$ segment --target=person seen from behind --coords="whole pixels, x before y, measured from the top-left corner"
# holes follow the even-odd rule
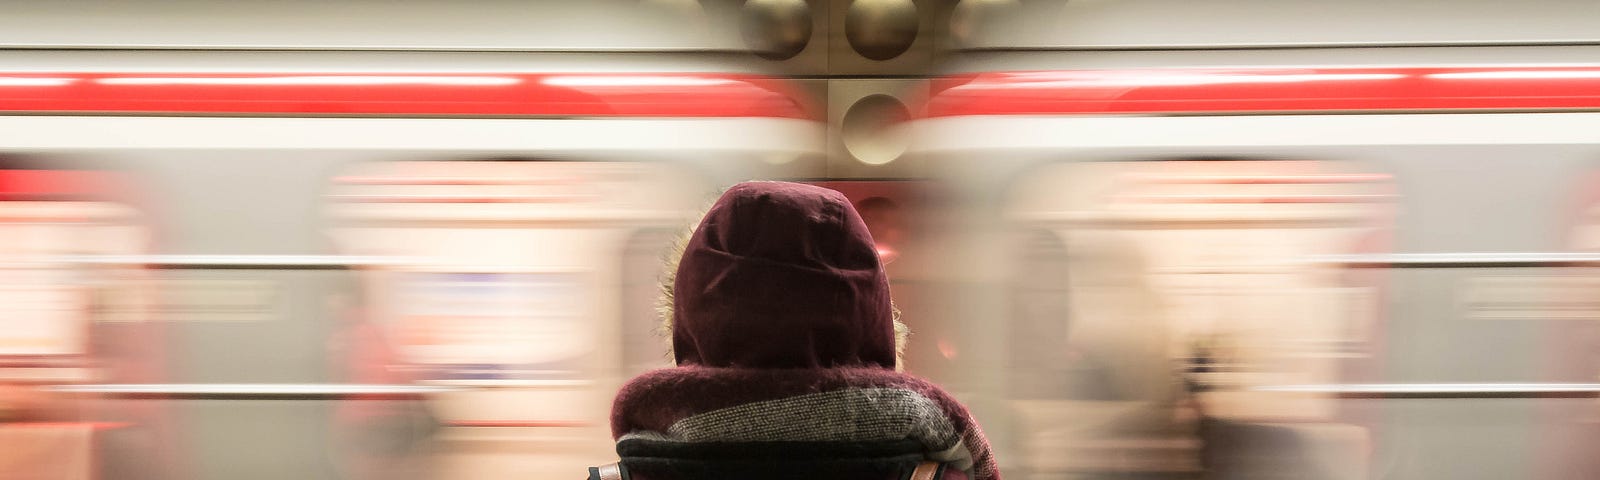
[[[998,480],[1000,476],[988,442],[967,409],[937,385],[898,371],[907,332],[891,302],[888,278],[867,228],[845,195],[825,188],[786,182],[745,182],[730,188],[719,198],[688,237],[664,287],[663,311],[677,367],[643,373],[622,387],[613,405],[611,425],[621,463],[590,469],[590,479],[623,478],[655,480],[769,478]]]

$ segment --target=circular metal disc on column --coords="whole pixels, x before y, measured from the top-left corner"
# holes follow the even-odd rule
[[[805,49],[812,35],[812,12],[805,0],[748,0],[741,9],[741,30],[745,43],[756,55],[769,60],[785,60],[795,56]]]
[[[841,122],[841,140],[848,153],[863,163],[881,165],[895,160],[905,152],[909,139],[900,126],[910,118],[909,109],[899,100],[886,94],[875,94],[860,99],[847,110]]]
[[[855,0],[847,9],[845,23],[845,33],[850,46],[859,54],[873,60],[888,60],[900,55],[908,50],[918,36],[919,20],[916,5],[910,0]]]

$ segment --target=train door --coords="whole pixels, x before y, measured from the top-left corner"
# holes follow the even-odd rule
[[[0,478],[55,479],[140,479],[174,476],[172,424],[157,402],[103,400],[75,392],[79,386],[103,383],[146,383],[160,381],[167,373],[162,351],[165,341],[148,308],[153,295],[150,279],[139,268],[87,259],[145,253],[153,240],[148,216],[134,197],[130,176],[99,170],[49,169],[47,160],[44,168],[0,170],[0,265],[0,305],[5,322],[0,334],[0,458]]]
[[[394,353],[387,368],[408,372],[407,380],[424,385],[461,389],[432,395],[426,403],[445,428],[429,453],[436,474],[452,477],[534,476],[571,470],[574,465],[604,464],[613,455],[607,420],[613,393],[638,364],[665,357],[664,340],[647,341],[653,322],[640,321],[640,298],[627,287],[653,278],[623,278],[654,270],[626,266],[626,250],[662,237],[647,233],[685,229],[710,186],[704,180],[660,164],[527,161],[419,161],[361,164],[337,178],[330,197],[336,242],[344,255],[397,259],[361,270],[359,287],[370,301],[368,316]],[[657,244],[656,261],[668,250]]]
[[[1568,210],[1565,247],[1572,262],[1551,264],[1560,268],[1543,271],[1512,271],[1477,279],[1475,291],[1466,305],[1473,316],[1504,321],[1539,321],[1546,324],[1540,377],[1536,380],[1552,385],[1590,386],[1600,379],[1600,360],[1596,350],[1600,343],[1600,306],[1594,293],[1600,288],[1595,253],[1600,251],[1600,174],[1591,171],[1575,176],[1573,201]],[[1600,473],[1600,464],[1590,452],[1590,447],[1600,443],[1600,411],[1590,395],[1555,395],[1540,402],[1539,419],[1542,428],[1535,442],[1538,448],[1538,478],[1563,479],[1591,478]]]
[[[1013,191],[1007,214],[1026,246],[1016,258],[1017,279],[1042,285],[1019,285],[1011,328],[1031,335],[1013,335],[1013,355],[1035,354],[1023,363],[1015,403],[1030,473],[1183,476],[1204,470],[1224,478],[1293,471],[1308,478],[1361,478],[1366,474],[1372,433],[1326,396],[1259,392],[1256,387],[1290,384],[1322,384],[1342,381],[1372,353],[1377,291],[1306,262],[1315,256],[1353,253],[1382,229],[1389,216],[1388,178],[1309,161],[1206,161],[1094,162],[1052,165],[1034,170]]]
[[[1362,410],[1382,429],[1366,433],[1374,444],[1373,477],[1436,478],[1491,477],[1589,478],[1593,434],[1571,423],[1584,416],[1578,400],[1548,398],[1595,395],[1592,385],[1567,383],[1589,378],[1585,328],[1563,318],[1586,315],[1584,305],[1543,307],[1551,276],[1576,275],[1580,269],[1549,270],[1588,262],[1561,250],[1573,248],[1567,184],[1591,169],[1596,145],[1594,35],[1577,29],[1582,7],[1562,1],[1518,4],[1519,22],[1470,25],[1461,18],[1498,18],[1510,13],[1503,1],[1423,2],[1398,11],[1376,1],[1302,4],[1233,0],[1217,3],[1017,2],[1004,23],[981,29],[935,86],[909,155],[933,165],[980,198],[1009,189],[1008,177],[1038,162],[1217,157],[1350,159],[1392,177],[1398,187],[1392,233],[1378,233],[1345,254],[1312,261],[1326,278],[1377,289],[1374,328],[1367,350],[1379,361],[1341,372],[1338,383],[1262,389],[1337,397],[1340,410]],[[1035,228],[1039,258],[1074,257],[1071,244]],[[1070,424],[1072,417],[1026,418],[1017,426]],[[1296,479],[1303,472],[1286,465],[1272,473]],[[1078,306],[1041,304],[1038,310],[1076,311]],[[1077,268],[1052,275],[1071,285]],[[1267,430],[1259,438],[1285,438]],[[1530,383],[1544,377],[1564,383]],[[1184,301],[1194,307],[1220,304]]]

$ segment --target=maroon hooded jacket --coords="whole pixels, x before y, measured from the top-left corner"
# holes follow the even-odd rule
[[[799,454],[796,445],[861,445],[838,455],[849,456],[886,445],[910,445],[909,459],[944,462],[949,478],[972,477],[985,480],[999,478],[987,441],[966,409],[935,384],[895,371],[897,352],[889,283],[866,226],[846,197],[836,191],[802,184],[778,182],[746,182],[728,189],[707,213],[686,244],[672,285],[672,342],[678,367],[644,373],[623,387],[613,407],[612,426],[624,464],[644,468],[681,465],[683,457],[714,464],[723,454],[730,461],[773,457],[749,463],[758,466]],[[780,450],[764,452],[759,445],[785,445]]]

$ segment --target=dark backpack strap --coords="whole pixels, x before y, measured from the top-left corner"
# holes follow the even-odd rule
[[[627,477],[618,463],[613,463],[596,467],[589,467],[589,473],[588,480],[625,480]]]

